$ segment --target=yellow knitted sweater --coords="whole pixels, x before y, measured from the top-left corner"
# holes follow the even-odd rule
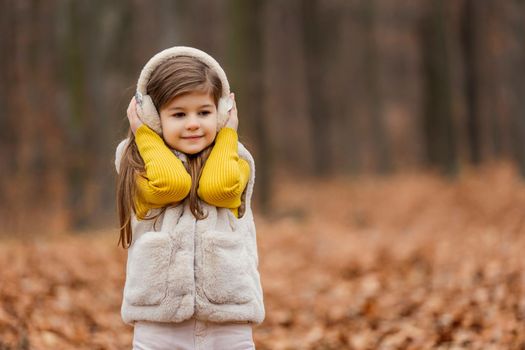
[[[176,204],[188,196],[191,186],[191,178],[180,159],[167,147],[162,138],[146,125],[142,125],[136,130],[135,140],[140,154],[145,164],[145,173],[137,177],[137,195],[135,199],[136,214],[138,219],[144,219],[150,209],[163,207],[169,204]],[[250,173],[249,164],[243,159],[239,158],[237,151],[238,135],[234,129],[225,127],[218,132],[213,148],[204,166],[199,183],[198,192],[199,198],[211,205],[219,207],[230,208],[236,217],[238,215],[238,209],[241,204],[241,196],[247,184]]]

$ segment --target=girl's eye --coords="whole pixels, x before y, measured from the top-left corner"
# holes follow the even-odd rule
[[[201,114],[203,115],[207,115],[211,113],[210,111],[202,111]]]
[[[179,117],[184,117],[185,115],[184,113],[180,112],[178,113],[176,113],[172,116],[176,117],[181,118]]]

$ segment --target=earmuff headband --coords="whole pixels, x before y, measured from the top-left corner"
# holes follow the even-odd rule
[[[162,133],[159,114],[154,105],[150,97],[147,93],[147,85],[154,70],[162,63],[171,58],[179,56],[187,56],[195,58],[202,62],[217,73],[222,85],[222,93],[218,108],[219,127],[222,127],[227,117],[228,108],[231,108],[232,102],[229,97],[230,91],[230,87],[225,72],[216,60],[208,54],[195,48],[182,46],[176,46],[164,50],[153,56],[145,65],[142,70],[137,83],[137,92],[136,97],[138,105],[137,111],[140,119],[152,129],[160,134]]]

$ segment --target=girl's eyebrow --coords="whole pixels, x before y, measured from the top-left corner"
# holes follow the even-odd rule
[[[197,108],[209,108],[214,106],[210,104],[205,104],[207,105],[202,105],[199,107]],[[172,107],[168,109],[169,111],[174,110],[180,109],[183,110],[186,108],[180,107]]]

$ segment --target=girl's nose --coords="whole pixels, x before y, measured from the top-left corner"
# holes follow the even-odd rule
[[[194,116],[190,116],[190,119],[189,117],[186,124],[186,128],[189,130],[193,130],[198,129],[200,125],[197,118]]]

